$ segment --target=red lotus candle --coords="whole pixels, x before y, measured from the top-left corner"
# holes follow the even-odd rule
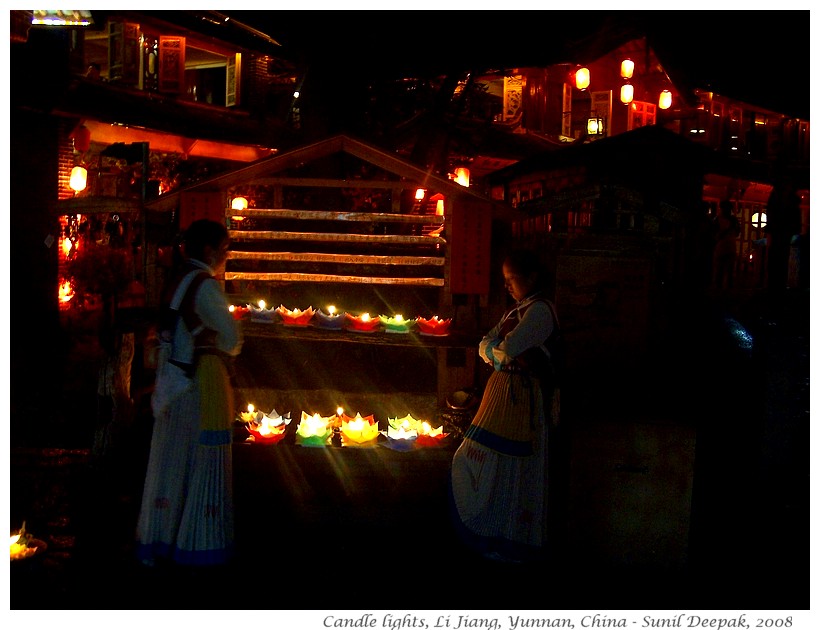
[[[249,306],[242,306],[230,305],[229,310],[235,320],[241,320],[246,319],[249,315]]]
[[[362,332],[369,333],[377,331],[381,324],[380,318],[371,318],[370,314],[366,312],[359,316],[354,316],[349,313],[345,313],[345,325],[346,329],[356,332]]]
[[[435,315],[432,318],[428,319],[421,317],[417,317],[415,321],[418,328],[419,334],[429,336],[445,336],[449,334],[449,330],[452,319],[441,319]]]
[[[443,432],[443,426],[433,429],[431,425],[425,421],[419,424],[418,432],[418,436],[414,444],[419,447],[434,447],[441,446],[442,442],[449,434]]]
[[[249,422],[246,428],[250,434],[252,441],[261,443],[272,444],[276,444],[284,438],[286,431],[291,419],[290,412],[283,416],[278,414],[275,409],[269,414],[261,414],[261,419],[258,415],[253,421]]]

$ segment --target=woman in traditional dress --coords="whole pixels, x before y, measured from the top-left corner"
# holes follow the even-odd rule
[[[554,332],[559,333],[556,312],[544,293],[543,274],[535,252],[521,250],[509,254],[502,263],[505,286],[516,302],[479,343],[479,356],[494,369],[488,381],[478,410],[453,458],[451,476],[452,501],[457,532],[468,547],[493,560],[508,561],[534,560],[542,556],[546,538],[548,418],[557,423],[557,392],[547,341]]]
[[[182,393],[164,399],[161,408],[156,406],[151,446],[137,530],[137,556],[144,564],[153,565],[157,559],[166,559],[178,564],[203,566],[224,564],[231,558],[234,544],[232,478],[232,424],[235,411],[229,364],[242,348],[241,330],[231,314],[221,284],[213,276],[223,270],[229,247],[229,236],[224,224],[209,220],[197,220],[185,232],[181,247],[185,262],[169,293],[178,314],[170,324],[173,351],[171,364],[187,368],[190,384]],[[155,393],[163,387],[158,377]]]

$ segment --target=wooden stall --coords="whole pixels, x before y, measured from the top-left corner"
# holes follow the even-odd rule
[[[149,212],[178,211],[180,230],[200,217],[228,221],[232,245],[223,279],[230,302],[239,307],[257,306],[262,299],[269,310],[280,306],[289,310],[326,309],[331,305],[351,315],[452,319],[449,335],[439,337],[420,334],[412,327],[407,335],[380,331],[373,334],[284,326],[281,322],[243,321],[248,389],[317,390],[405,391],[419,393],[431,387],[437,404],[443,406],[448,394],[475,383],[476,345],[489,320],[493,233],[499,224],[508,224],[519,214],[507,205],[489,199],[447,179],[437,177],[391,153],[347,136],[337,136],[265,159],[145,204]],[[352,371],[362,372],[361,363],[367,363],[370,379],[351,379]],[[399,382],[389,382],[390,371],[396,371]]]

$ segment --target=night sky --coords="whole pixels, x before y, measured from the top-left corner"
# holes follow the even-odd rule
[[[710,88],[723,95],[769,109],[801,117],[809,118],[810,13],[807,8],[772,11],[750,10],[588,10],[582,11],[526,10],[503,11],[485,10],[355,10],[333,11],[319,9],[304,11],[227,11],[223,12],[263,31],[281,43],[285,53],[308,64],[334,68],[341,73],[419,73],[444,71],[459,65],[476,69],[548,64],[584,59],[565,59],[568,50],[600,47],[608,36],[644,32],[667,69],[687,77],[694,87]]]

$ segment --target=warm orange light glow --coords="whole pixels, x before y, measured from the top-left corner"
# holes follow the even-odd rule
[[[415,192],[415,198],[418,202],[419,201],[423,200],[426,193],[426,189],[420,188],[418,188]]]
[[[634,97],[634,89],[632,85],[627,83],[622,86],[620,92],[620,99],[622,103],[627,104],[631,103]]]
[[[87,184],[87,170],[81,166],[74,166],[71,172],[69,183],[70,188],[76,192],[79,192],[85,189]]]
[[[672,93],[668,90],[664,90],[660,93],[658,107],[664,110],[669,108],[672,103]]]
[[[244,210],[248,208],[248,200],[244,197],[239,196],[232,198],[231,209],[236,211],[240,211]]]
[[[469,187],[470,183],[470,170],[465,167],[457,167],[454,171],[455,176],[454,181],[460,185],[465,187]]]
[[[621,65],[621,77],[627,79],[632,78],[634,70],[634,62],[630,59],[626,59],[622,60]]]
[[[576,70],[575,77],[575,81],[576,87],[580,90],[585,90],[589,87],[590,83],[590,73],[589,69],[585,67],[581,67]]]
[[[60,304],[67,304],[74,296],[74,292],[69,281],[66,280],[59,285],[59,300]]]
[[[65,257],[68,257],[74,245],[70,238],[64,238],[62,242],[62,249]]]

